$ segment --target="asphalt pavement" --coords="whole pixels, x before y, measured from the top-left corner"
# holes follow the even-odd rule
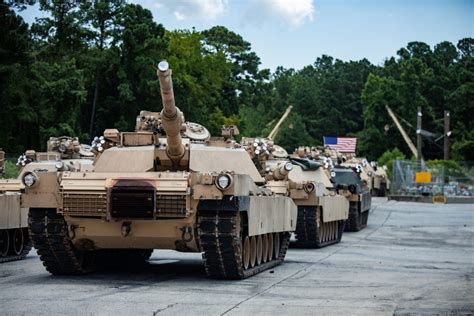
[[[141,269],[116,270],[75,277],[55,277],[46,272],[34,250],[24,261],[0,264],[0,315],[53,315],[57,314],[80,315],[308,315],[341,314],[345,315],[440,314],[469,315],[474,313],[474,295],[472,279],[474,275],[474,204],[431,204],[388,201],[383,198],[374,198],[367,228],[357,233],[344,233],[341,243],[319,250],[290,249],[283,265],[242,281],[211,280],[206,277],[199,254],[189,254],[170,251],[155,251],[148,265]]]

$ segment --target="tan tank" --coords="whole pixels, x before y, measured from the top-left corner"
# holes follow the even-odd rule
[[[340,165],[354,169],[358,173],[363,185],[370,191],[373,189],[374,181],[375,171],[373,167],[366,158],[358,157],[354,155],[349,154],[344,156],[343,160]]]
[[[32,150],[28,150],[25,154],[19,157],[17,164],[20,169],[20,173],[18,179],[4,179],[0,180],[0,262],[24,259],[31,249],[31,242],[28,232],[28,208],[21,207],[21,192],[25,187],[21,180],[29,174],[37,172],[36,170],[59,172],[65,170],[92,170],[92,160],[94,156],[85,145],[81,145],[77,138],[64,136],[50,138],[47,144],[47,152],[36,152]]]
[[[371,193],[373,196],[377,196],[382,197],[387,196],[387,194],[390,188],[390,181],[388,178],[387,172],[387,168],[385,165],[381,167],[374,161],[370,163],[374,171],[373,181],[372,182]]]
[[[331,180],[340,194],[345,195],[350,204],[349,213],[349,217],[345,227],[345,231],[358,231],[367,226],[370,207],[371,209],[371,199],[370,188],[372,185],[374,174],[372,167],[365,158],[358,158],[353,155],[344,155],[333,149],[327,148],[319,151],[321,155],[326,156],[326,163],[331,164]]]
[[[303,147],[298,149],[292,154],[290,159],[295,167],[289,178],[292,183],[299,183],[303,185],[303,190],[290,190],[291,195],[298,207],[298,218],[297,227],[295,233],[297,247],[314,248],[319,248],[336,243],[340,242],[345,226],[349,211],[349,201],[344,195],[340,195],[331,181],[330,170],[330,166],[327,162],[322,160],[310,150]]]
[[[338,192],[346,196],[350,203],[349,218],[346,224],[345,231],[358,231],[366,227],[368,222],[369,213],[371,206],[371,190],[374,180],[374,170],[371,164],[364,158],[357,157],[353,154],[343,154],[332,148],[327,147],[317,149],[322,156],[326,156],[326,160],[331,166],[331,180],[338,189]]]
[[[31,242],[28,234],[27,209],[20,208],[20,194],[21,184],[19,180],[15,179],[1,179],[0,182],[0,263],[16,260],[20,260],[25,258],[31,249]],[[4,151],[0,151],[0,164],[3,164],[5,155]]]
[[[350,204],[349,213],[349,218],[346,224],[345,231],[358,231],[366,227],[368,222],[369,212],[371,205],[371,197],[369,189],[364,181],[361,181],[359,169],[354,169],[350,167],[346,167],[339,165],[332,168],[332,182],[334,183],[340,194],[346,196]]]
[[[163,61],[157,66],[163,104],[162,113],[144,112],[137,118],[136,132],[119,132],[115,130],[105,130],[103,143],[96,149],[100,153],[94,162],[94,172],[36,172],[33,183],[26,188],[22,199],[24,207],[29,207],[29,225],[33,242],[47,270],[55,275],[81,274],[96,269],[102,254],[112,251],[130,255],[142,256],[154,249],[172,249],[185,252],[202,252],[205,269],[209,277],[241,280],[283,262],[288,247],[290,235],[296,224],[296,207],[290,198],[276,195],[264,187],[266,180],[261,176],[245,151],[232,141],[209,139],[208,130],[196,123],[185,123],[183,115],[175,105],[171,75],[167,62]]]
[[[319,248],[340,242],[344,229],[345,222],[348,217],[349,205],[348,200],[343,196],[338,195],[331,182],[329,174],[322,164],[314,161],[308,152],[301,155],[289,155],[284,148],[274,144],[273,139],[277,134],[284,120],[293,108],[289,106],[267,138],[243,138],[241,142],[248,152],[263,176],[268,180],[266,187],[280,195],[291,197],[297,206],[298,210],[297,224],[295,234],[297,247],[312,248]]]

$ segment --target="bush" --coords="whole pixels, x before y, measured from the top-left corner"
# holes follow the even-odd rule
[[[3,178],[8,179],[18,178],[19,174],[19,170],[17,166],[12,162],[7,160],[6,162],[5,160],[5,169],[4,173]]]
[[[395,149],[389,150],[384,152],[380,158],[378,160],[378,164],[380,168],[384,165],[388,166],[387,167],[387,174],[389,179],[392,179],[392,175],[393,161],[396,160],[406,160],[406,156],[397,148],[393,148]]]

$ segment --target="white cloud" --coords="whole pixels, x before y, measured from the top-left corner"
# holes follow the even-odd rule
[[[313,0],[253,0],[249,6],[246,17],[252,19],[256,22],[261,23],[265,19],[271,18],[272,19],[277,19],[287,25],[296,28],[302,25],[307,21],[312,21],[314,17],[314,7]]]
[[[154,5],[160,8],[164,7],[168,9],[175,16],[177,20],[195,19],[199,19],[205,21],[214,21],[219,17],[226,11],[227,7],[227,0],[160,0]]]

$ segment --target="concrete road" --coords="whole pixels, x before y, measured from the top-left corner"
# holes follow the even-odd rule
[[[243,281],[223,281],[207,279],[198,254],[182,254],[171,251],[155,251],[148,266],[144,270],[101,273],[80,277],[55,277],[47,274],[34,251],[23,261],[0,264],[0,315],[21,314],[86,314],[125,315],[133,314],[148,315],[291,315],[338,314],[388,315],[393,314],[474,314],[473,276],[474,258],[473,243],[474,205],[436,205],[389,201],[376,197],[369,219],[369,226],[359,233],[345,233],[340,244],[317,250],[290,249],[285,262],[278,267]]]

